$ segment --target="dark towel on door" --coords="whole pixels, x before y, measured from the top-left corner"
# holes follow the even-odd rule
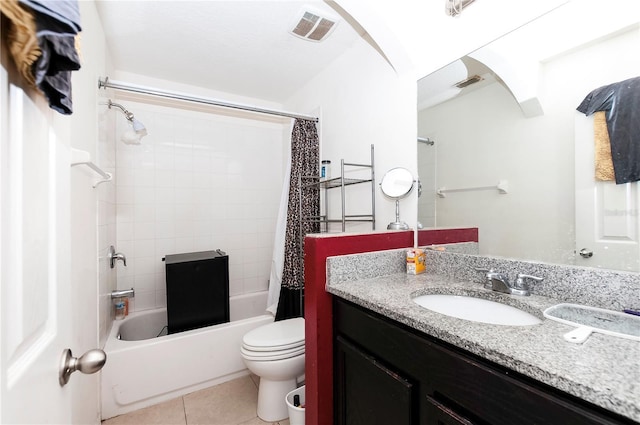
[[[20,3],[32,9],[38,25],[38,33],[60,35],[58,34],[75,35],[81,31],[79,9],[77,1],[65,0],[19,0]]]
[[[80,69],[81,64],[76,47],[76,36],[81,29],[78,3],[74,0],[37,1],[33,0],[19,0],[21,4],[27,7],[33,13],[36,23],[38,43],[42,53],[33,66],[33,73],[37,86],[47,97],[51,108],[63,114],[72,114],[71,71]]]
[[[616,183],[621,184],[640,180],[640,76],[598,88],[589,93],[579,106],[577,110],[589,116],[597,111],[605,111],[608,131],[611,145],[611,150]]]

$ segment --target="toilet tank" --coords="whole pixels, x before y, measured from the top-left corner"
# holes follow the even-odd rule
[[[229,322],[229,285],[228,256],[220,250],[166,255],[165,258],[167,307],[168,334]]]

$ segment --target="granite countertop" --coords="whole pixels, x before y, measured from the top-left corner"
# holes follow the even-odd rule
[[[489,360],[611,411],[640,422],[640,342],[594,332],[583,344],[568,343],[563,339],[563,335],[576,328],[543,318],[543,312],[546,308],[561,302],[547,297],[533,295],[526,297],[503,294],[484,289],[480,283],[462,281],[436,274],[409,275],[400,273],[380,277],[337,283],[328,283],[326,287],[328,292]],[[416,295],[443,293],[458,295],[478,295],[484,298],[509,304],[533,314],[543,320],[541,324],[530,326],[507,326],[478,323],[452,317],[430,311],[410,301]]]

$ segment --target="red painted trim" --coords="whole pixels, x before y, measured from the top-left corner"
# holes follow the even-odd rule
[[[333,421],[333,355],[332,300],[330,294],[325,291],[326,279],[326,259],[331,256],[351,254],[409,247],[413,247],[413,231],[401,231],[359,235],[343,235],[315,237],[309,236],[305,238],[305,369],[305,383],[306,425],[331,425]],[[478,229],[447,229],[445,230],[423,230],[419,232],[419,245],[472,241],[478,241]]]
[[[422,246],[434,244],[455,243],[460,242],[478,242],[478,228],[464,228],[462,229],[450,229],[422,230],[418,232],[418,245]]]

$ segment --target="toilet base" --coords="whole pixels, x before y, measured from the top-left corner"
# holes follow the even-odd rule
[[[286,395],[297,388],[296,378],[282,381],[273,381],[261,377],[259,385],[257,410],[257,414],[263,421],[270,422],[275,422],[286,419],[289,415],[285,399]]]

